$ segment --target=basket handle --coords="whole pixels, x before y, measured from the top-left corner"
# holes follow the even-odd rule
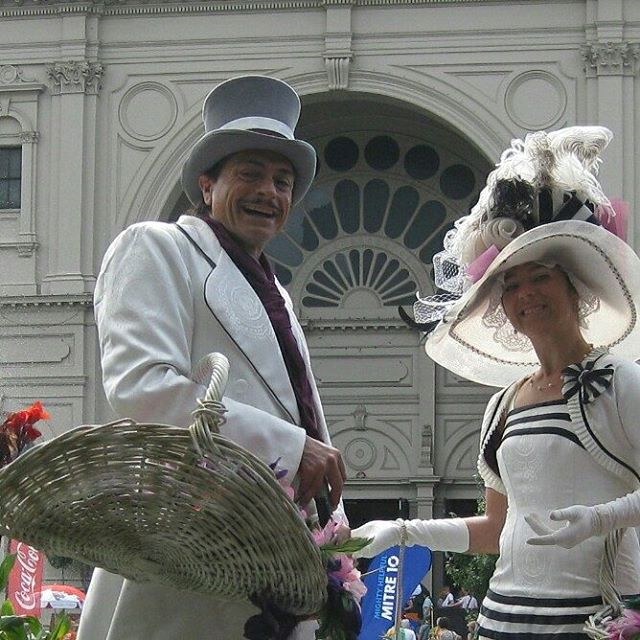
[[[615,585],[615,574],[616,560],[619,544],[626,530],[623,528],[612,531],[605,537],[604,548],[604,552],[600,568],[600,587],[604,604],[610,608],[612,613],[613,617],[619,616],[622,608],[622,603],[620,595]]]
[[[198,407],[193,411],[194,422],[189,428],[195,449],[201,457],[204,451],[215,451],[216,447],[213,434],[219,434],[219,428],[225,421],[225,414],[227,410],[221,401],[227,384],[229,368],[229,361],[223,354],[214,352],[207,355],[198,363],[193,375],[193,379],[199,382],[209,381],[204,399],[198,399]]]

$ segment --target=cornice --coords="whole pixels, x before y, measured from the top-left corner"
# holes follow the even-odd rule
[[[431,5],[455,5],[493,2],[499,4],[504,3],[508,0],[271,0],[206,2],[190,0],[156,0],[152,2],[125,0],[0,0],[0,16],[26,16],[70,14],[133,15],[156,14],[181,14],[225,12],[245,12],[301,10],[343,5],[368,7],[373,6]]]
[[[92,294],[83,294],[81,295],[56,295],[16,296],[8,296],[0,297],[0,308],[7,309],[20,309],[36,307],[47,307],[51,308],[60,307],[79,307],[92,308],[93,304]]]
[[[401,330],[407,333],[411,333],[415,331],[409,327],[401,319],[380,319],[372,318],[351,320],[333,319],[317,319],[308,318],[299,320],[304,330],[315,331],[338,332],[365,331],[377,331],[381,330],[390,331],[394,331]]]

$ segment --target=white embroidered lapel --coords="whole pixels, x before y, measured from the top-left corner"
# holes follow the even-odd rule
[[[216,266],[205,282],[205,299],[209,308],[218,321],[250,362],[264,383],[282,405],[293,421],[298,414],[296,401],[276,336],[264,307],[254,290],[240,272],[226,252],[221,251]]]

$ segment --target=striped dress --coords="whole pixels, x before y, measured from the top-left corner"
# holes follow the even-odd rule
[[[586,618],[603,606],[599,593],[598,572],[603,550],[604,537],[594,537],[568,550],[560,547],[527,545],[526,540],[535,535],[522,516],[535,511],[546,521],[549,510],[577,504],[592,505],[609,501],[628,492],[621,481],[602,468],[583,447],[574,433],[565,400],[554,401],[513,409],[508,413],[501,442],[497,450],[497,464],[507,495],[509,508],[500,540],[500,556],[478,619],[480,638],[503,640],[584,640],[582,629]],[[635,531],[631,530],[624,535],[618,556],[616,583],[623,595],[640,593],[640,548]]]

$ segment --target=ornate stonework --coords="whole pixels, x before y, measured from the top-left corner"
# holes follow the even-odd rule
[[[14,65],[9,64],[7,65],[0,65],[0,85],[6,85],[20,83],[26,83],[33,82],[33,79],[25,77],[24,72],[22,68]]]
[[[56,94],[75,93],[88,93],[97,94],[101,87],[101,81],[104,71],[103,65],[97,63],[82,61],[63,61],[47,65],[46,69],[48,77],[52,84],[52,93]]]
[[[21,144],[35,144],[38,140],[39,136],[39,132],[35,131],[23,131],[18,134],[19,140]]]
[[[635,75],[637,71],[640,57],[640,43],[618,42],[592,42],[583,46],[581,50],[585,72],[588,77],[594,77],[600,75]]]
[[[348,88],[349,80],[349,71],[351,56],[339,56],[337,57],[325,56],[325,63],[328,79],[328,90],[343,90]]]

